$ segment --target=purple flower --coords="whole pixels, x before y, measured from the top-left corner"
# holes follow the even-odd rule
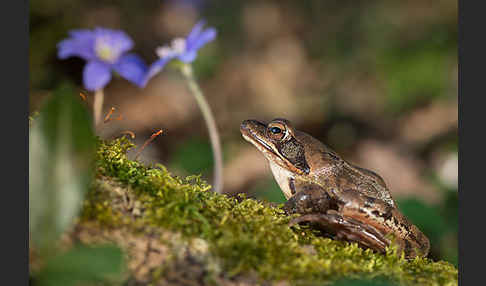
[[[92,30],[83,29],[79,30],[71,30],[69,33],[70,37],[58,43],[58,58],[63,59],[74,56],[80,57],[87,61],[83,71],[83,83],[86,89],[92,91],[98,90],[103,88],[107,85],[111,78],[111,71],[114,70],[122,77],[141,87],[144,79],[147,68],[143,60],[135,54],[124,54],[133,47],[133,43],[129,36],[122,31],[102,28],[96,28]]]
[[[215,29],[211,27],[204,30],[203,29],[205,22],[201,19],[193,28],[186,38],[177,38],[172,41],[171,46],[167,45],[157,48],[156,52],[160,59],[153,63],[149,68],[142,85],[145,86],[150,79],[163,69],[163,68],[171,59],[177,59],[185,63],[191,63],[197,58],[197,51],[209,42],[215,39],[217,33]]]

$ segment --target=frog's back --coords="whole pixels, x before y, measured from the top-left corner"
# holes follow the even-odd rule
[[[344,168],[341,169],[341,175],[343,179],[344,183],[351,183],[349,187],[354,186],[354,189],[367,196],[371,197],[375,199],[379,199],[387,203],[392,206],[396,206],[392,198],[391,194],[384,181],[379,175],[372,171],[361,167],[359,167],[345,161]]]
[[[313,146],[312,150],[306,150],[306,154],[309,154],[308,164],[315,166],[311,169],[316,170],[319,176],[323,176],[322,180],[328,183],[322,185],[332,185],[337,186],[339,190],[350,189],[354,189],[367,196],[384,201],[392,206],[396,206],[384,181],[379,175],[372,171],[352,164],[343,159],[333,150],[328,146],[310,135],[303,132],[296,131],[298,140],[302,142],[304,146]]]

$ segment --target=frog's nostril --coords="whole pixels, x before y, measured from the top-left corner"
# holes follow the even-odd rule
[[[240,132],[250,133],[255,134],[263,134],[266,128],[266,125],[256,120],[249,119],[243,121],[240,126]]]
[[[247,129],[249,124],[250,120],[245,120],[241,123],[240,127],[240,131],[245,130]]]
[[[240,128],[241,129],[247,129],[252,128],[250,127],[257,125],[255,124],[259,122],[255,120],[247,119],[249,120],[245,120],[241,123]]]
[[[241,126],[245,126],[251,121],[249,120],[244,120],[243,122],[242,120]]]

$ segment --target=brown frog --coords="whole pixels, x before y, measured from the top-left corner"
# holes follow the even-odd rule
[[[284,209],[290,214],[302,214],[290,222],[291,225],[304,222],[313,224],[333,238],[357,243],[362,247],[368,248],[384,253],[387,246],[394,242],[407,258],[427,255],[430,247],[429,239],[399,211],[383,179],[374,172],[354,165],[344,160],[335,152],[315,138],[303,132],[294,129],[288,120],[278,118],[271,121],[268,125],[255,120],[246,120],[241,123],[240,130],[244,138],[255,146],[268,160],[275,179],[287,199]]]

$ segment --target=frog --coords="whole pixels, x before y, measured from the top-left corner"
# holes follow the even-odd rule
[[[283,209],[285,213],[294,217],[289,222],[289,226],[308,224],[317,229],[324,235],[333,239],[355,243],[360,247],[382,253],[386,253],[388,246],[395,245],[399,253],[409,260],[417,256],[426,257],[430,249],[429,239],[399,210],[384,180],[375,172],[348,162],[328,146],[310,135],[294,128],[291,122],[284,118],[275,118],[267,124],[253,119],[244,120],[240,126],[240,131],[244,139],[254,145],[268,160],[272,174],[286,199]]]

